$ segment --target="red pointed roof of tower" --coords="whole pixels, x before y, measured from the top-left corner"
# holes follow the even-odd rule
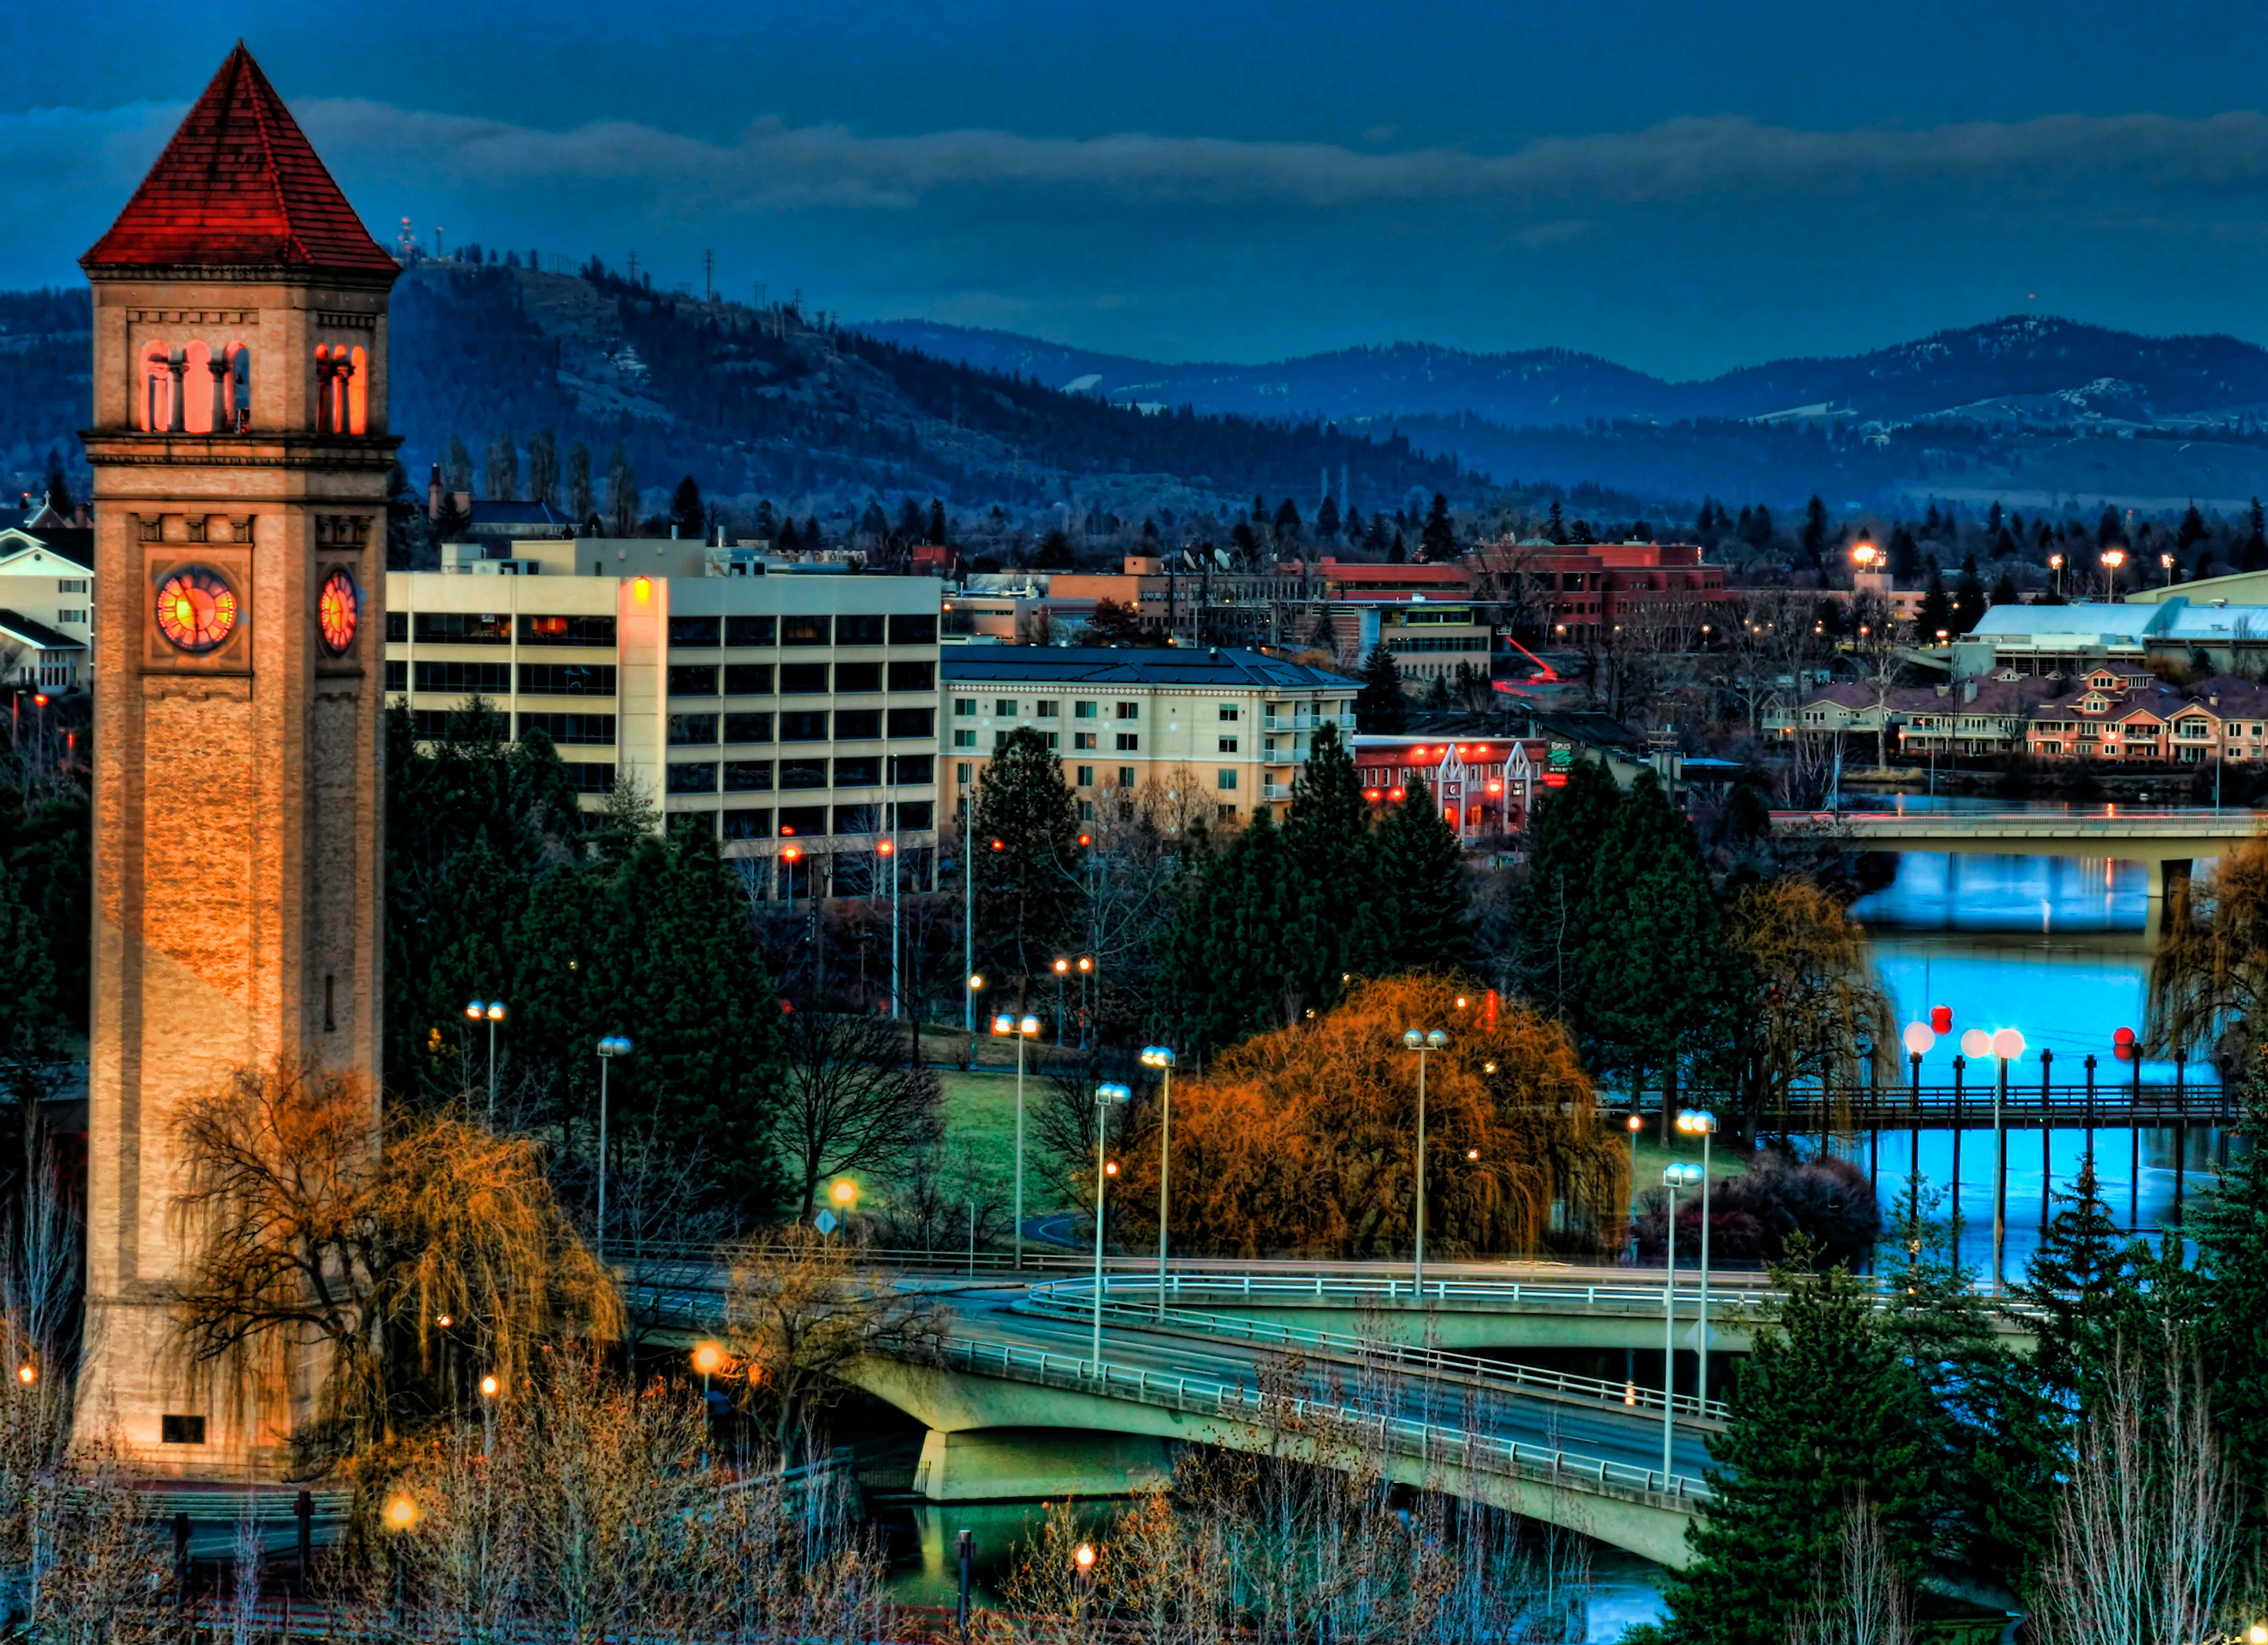
[[[291,267],[394,274],[399,266],[373,239],[250,54],[239,41],[190,112],[109,231],[82,259],[82,267]]]

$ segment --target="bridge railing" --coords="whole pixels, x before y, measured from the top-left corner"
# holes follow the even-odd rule
[[[1620,1408],[1660,1413],[1664,1406],[1660,1392],[1630,1381],[1616,1382],[1527,1367],[1418,1346],[1244,1317],[1175,1308],[1160,1314],[1149,1308],[1105,1300],[1105,1320],[1182,1329],[1205,1335],[1288,1348],[1305,1348],[1364,1365],[1457,1377],[1513,1392],[1558,1393]],[[1688,1394],[1674,1395],[1670,1409],[1679,1419],[1720,1423],[1727,1419],[1727,1406]],[[1018,1305],[1020,1310],[1065,1319],[1092,1319],[1093,1307],[1052,1296],[1036,1296]]]
[[[2003,1109],[2007,1115],[2033,1118],[2048,1112],[2061,1124],[2078,1127],[2094,1113],[2107,1129],[2114,1114],[2121,1125],[2138,1115],[2146,1123],[2171,1124],[2224,1117],[2234,1108],[2236,1094],[2208,1074],[2182,1082],[2100,1080],[2092,1087],[2078,1082],[2055,1082],[2043,1087],[2035,1063],[2029,1079],[2020,1079],[2014,1068]],[[1918,1113],[1925,1125],[1959,1114],[1965,1121],[1990,1116],[1997,1089],[1992,1068],[1982,1064],[1978,1076],[1962,1083],[1886,1084],[1826,1091],[1802,1088],[1775,1102],[1763,1118],[1768,1127],[1784,1113],[1806,1118],[1847,1110],[1855,1115],[1879,1116],[1884,1125],[1902,1124],[1906,1116]],[[1737,1112],[1744,1098],[1740,1093],[1697,1088],[1680,1091],[1681,1106],[1714,1108],[1721,1118]],[[1624,1114],[1631,1111],[1629,1097],[1601,1091],[1602,1114]],[[1649,1113],[1659,1114],[1658,1097]]]
[[[1419,1289],[1406,1276],[1387,1274],[1320,1270],[1314,1273],[1197,1271],[1169,1273],[1165,1279],[1167,1298],[1288,1305],[1310,1302],[1338,1306],[1462,1302],[1540,1310],[1568,1309],[1662,1317],[1666,1300],[1664,1284],[1495,1279],[1469,1274],[1428,1278]],[[1732,1311],[1746,1304],[1772,1303],[1785,1296],[1764,1275],[1712,1273],[1709,1293],[1712,1306]],[[1152,1270],[1106,1274],[1103,1282],[1107,1307],[1113,1298],[1158,1295],[1159,1277]],[[1035,1283],[1028,1289],[1034,1296],[1092,1297],[1095,1281],[1089,1275]],[[1681,1263],[1679,1283],[1669,1304],[1680,1318],[1697,1311],[1702,1293]],[[1859,1276],[1859,1283],[1883,1294],[1890,1282],[1879,1276]],[[1978,1279],[1969,1287],[1978,1296],[1992,1296],[1990,1280]],[[2004,1296],[1996,1305],[2004,1312],[2021,1312]]]
[[[1631,1497],[1677,1512],[1697,1513],[1712,1494],[1704,1482],[1684,1475],[1633,1466],[1564,1450],[1552,1450],[1331,1402],[1272,1395],[1218,1381],[1051,1354],[1037,1348],[954,1336],[944,1346],[946,1363],[962,1370],[1272,1428],[1329,1421],[1351,1435],[1374,1436],[1387,1450],[1431,1466],[1446,1466]]]

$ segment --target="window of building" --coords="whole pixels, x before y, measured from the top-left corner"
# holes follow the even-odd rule
[[[408,612],[387,612],[386,615],[385,637],[387,643],[406,643],[409,638],[409,620]]]
[[[1095,819],[1095,805],[1094,801],[1089,799],[1080,799],[1078,803],[1078,815],[1080,821],[1090,822]]]
[[[418,643],[482,644],[508,644],[512,635],[508,617],[497,613],[416,613],[414,619],[415,637]]]
[[[519,643],[530,645],[583,645],[612,647],[616,642],[616,619],[612,615],[522,614],[518,621]]]
[[[1136,719],[1139,717],[1140,705],[1138,701],[1118,701],[1116,706],[1116,717],[1122,721]]]
[[[956,781],[964,787],[972,781],[972,765],[968,762],[958,762],[956,772]]]
[[[728,743],[770,743],[773,739],[773,715],[765,712],[727,713],[724,717],[724,740]]]
[[[1218,717],[1221,723],[1234,723],[1240,719],[1240,708],[1235,705],[1223,704],[1219,706]]]
[[[770,760],[726,760],[724,766],[724,789],[729,792],[757,792],[772,790],[774,782],[774,766]]]
[[[499,694],[511,691],[511,665],[505,663],[419,662],[415,665],[415,689],[421,693],[472,693]]]
[[[837,804],[834,809],[834,833],[838,835],[863,835],[875,834],[878,830],[880,807],[870,803]]]
[[[666,767],[666,790],[672,795],[700,794],[716,792],[718,772],[715,764],[673,764]]]
[[[746,664],[733,663],[725,665],[724,670],[724,692],[729,695],[772,694],[773,665],[769,664]]]
[[[614,696],[616,690],[616,666],[610,665],[573,664],[522,664],[518,665],[519,689],[521,694],[579,696]]]
[[[953,745],[955,749],[970,748],[976,748],[977,733],[974,729],[957,729],[953,731]],[[962,781],[968,780],[964,775]]]
[[[84,594],[87,592],[87,580],[84,578],[61,578],[57,580],[58,594]]]
[[[517,717],[519,736],[524,739],[531,731],[541,731],[556,745],[613,745],[616,740],[616,722],[614,715],[568,713],[521,713]]]
[[[760,808],[728,808],[722,813],[723,836],[726,841],[770,839],[772,832],[772,812],[769,807]]]
[[[954,700],[954,712],[956,717],[970,717],[976,715],[977,709],[977,701],[973,699],[958,698]]]
[[[409,691],[409,666],[406,661],[388,660],[384,665],[384,689],[390,693],[401,693]]]
[[[1233,768],[1220,768],[1217,770],[1216,788],[1223,791],[1233,791],[1238,788],[1238,772]]]
[[[1090,731],[1078,731],[1073,733],[1074,748],[1080,750],[1094,750],[1097,745],[1097,733]]]
[[[828,665],[822,663],[782,664],[778,670],[778,687],[780,694],[811,694],[826,693],[828,687]]]
[[[791,615],[781,619],[781,643],[784,646],[823,646],[830,643],[832,619],[826,615]]]
[[[669,745],[678,746],[711,745],[717,741],[719,717],[714,713],[672,714],[667,718],[666,738]]]
[[[828,786],[828,761],[823,758],[803,758],[778,761],[778,785],[783,789],[823,789]]]
[[[784,711],[778,717],[779,738],[782,742],[806,741],[823,741],[827,739],[828,716],[824,710]]]
[[[1138,752],[1139,747],[1139,734],[1121,732],[1116,735],[1116,749],[1121,752]]]
[[[1059,734],[1054,731],[1049,731],[1042,734],[1044,738],[1045,745],[1051,751],[1057,750],[1059,744]]]
[[[875,786],[881,782],[882,762],[880,755],[859,755],[836,759],[834,765],[834,785],[837,787]]]
[[[1092,719],[1097,717],[1098,703],[1089,701],[1081,701],[1074,703],[1073,717],[1079,719]]]
[[[823,806],[780,807],[777,814],[781,837],[806,837],[824,834],[827,825],[827,809]]]
[[[702,664],[698,665],[670,665],[666,670],[668,694],[672,696],[713,696],[718,694],[719,671],[716,665]]]
[[[894,645],[934,645],[938,639],[938,617],[934,614],[900,613],[890,616],[888,627],[889,643]]]
[[[1216,806],[1217,819],[1223,821],[1232,821],[1237,817],[1237,807],[1233,804],[1225,804]]]
[[[1038,700],[1035,703],[1035,718],[1049,719],[1058,717],[1058,702],[1055,700]]]
[[[835,688],[838,694],[877,693],[882,689],[882,665],[878,663],[845,662],[835,665]]]
[[[777,619],[773,616],[728,616],[725,621],[725,643],[730,647],[770,647],[777,643]]]
[[[929,692],[934,690],[934,665],[927,661],[892,661],[888,666],[888,689],[893,692]]]
[[[578,793],[603,794],[610,792],[613,787],[615,767],[612,762],[580,761],[565,761],[561,765],[569,787]]]
[[[880,709],[840,709],[836,716],[836,737],[842,740],[855,740],[878,738],[882,735],[882,717]]]
[[[1218,752],[1226,754],[1236,753],[1239,750],[1239,738],[1232,735],[1218,738]]]
[[[83,607],[57,607],[56,619],[59,623],[84,625],[88,621],[87,610]]]
[[[927,738],[934,735],[934,710],[928,708],[893,708],[887,711],[887,734],[892,738]]]
[[[161,1444],[206,1444],[206,1417],[201,1414],[161,1414]]]
[[[892,826],[900,830],[912,831],[927,830],[934,825],[934,802],[923,800],[904,802],[885,808],[887,817],[895,812],[895,819]]]
[[[996,701],[994,707],[995,717],[1005,719],[1014,719],[1017,709],[1016,699],[1001,699]]]
[[[1135,767],[1118,767],[1118,786],[1123,789],[1131,789],[1137,785],[1137,771]]]
[[[881,614],[845,614],[836,619],[836,644],[843,646],[881,645],[886,642],[887,619]]]
[[[1091,788],[1094,786],[1094,767],[1083,765],[1076,767],[1076,775],[1075,786],[1082,788]]]
[[[892,755],[888,757],[889,781],[896,784],[927,784],[934,780],[934,757],[927,754],[915,755]]]

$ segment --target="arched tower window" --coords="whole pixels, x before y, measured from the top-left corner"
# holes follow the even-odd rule
[[[182,350],[181,382],[183,403],[182,429],[188,433],[210,434],[220,424],[217,415],[218,379],[210,346],[201,341],[188,342]]]
[[[243,432],[250,427],[251,388],[250,353],[247,346],[240,342],[227,344],[225,359],[229,371],[227,380],[224,386],[226,398],[222,401],[228,414],[224,427],[234,431]]]
[[[164,431],[173,427],[174,380],[170,352],[165,344],[154,341],[144,345],[141,354],[138,371],[137,422],[143,431]]]
[[[366,433],[367,399],[366,352],[362,346],[355,346],[351,349],[347,364],[347,413],[346,431],[356,436]]]

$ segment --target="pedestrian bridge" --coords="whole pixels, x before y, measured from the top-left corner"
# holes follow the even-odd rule
[[[2150,896],[2161,896],[2169,880],[2184,877],[2194,858],[2218,856],[2228,844],[2257,834],[2268,817],[2248,810],[2146,810],[2114,805],[2066,812],[1944,811],[1774,812],[1773,829],[1785,838],[1845,842],[1866,849],[2118,859],[2154,863],[2160,871],[2151,877]]]

